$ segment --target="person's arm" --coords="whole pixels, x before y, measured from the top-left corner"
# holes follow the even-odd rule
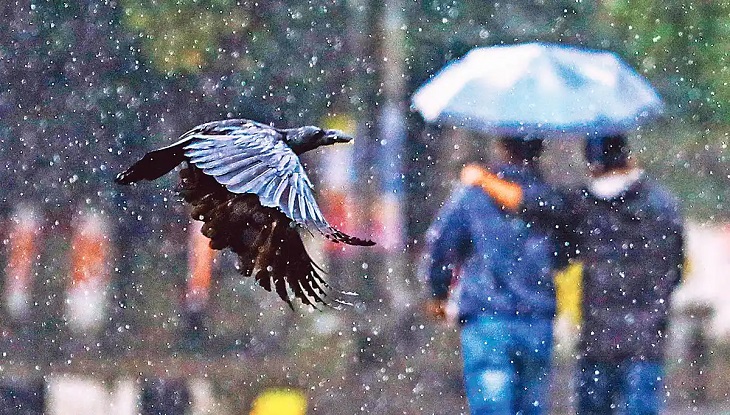
[[[498,205],[512,212],[516,212],[522,204],[524,199],[524,193],[522,188],[519,184],[502,179],[497,175],[479,166],[471,164],[466,166],[461,173],[461,180],[463,184],[481,187]]]
[[[469,165],[462,170],[461,181],[466,185],[478,186],[492,198],[496,203],[512,213],[520,213],[528,220],[559,227],[570,227],[574,221],[576,202],[566,194],[546,184],[532,184],[524,187],[516,183],[501,178],[497,175],[479,166]]]
[[[432,317],[442,320],[445,316],[445,305],[448,298],[448,293],[454,271],[463,261],[469,253],[469,234],[467,224],[462,205],[464,194],[463,188],[456,196],[441,209],[428,231],[426,252],[421,265],[422,271],[429,288],[430,294],[426,304],[426,312]]]
[[[652,279],[653,287],[651,295],[651,302],[639,317],[640,320],[649,322],[656,321],[662,322],[659,328],[663,331],[667,330],[668,317],[670,313],[670,305],[673,292],[681,282],[684,270],[684,235],[682,219],[676,207],[665,208],[663,212],[659,212],[655,219],[657,228],[653,230],[648,243],[656,244],[662,255],[654,257],[661,262],[660,264],[646,263],[648,269],[659,269],[663,272],[650,274]]]

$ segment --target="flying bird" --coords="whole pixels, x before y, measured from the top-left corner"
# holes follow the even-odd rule
[[[305,250],[298,228],[314,229],[331,241],[360,246],[373,246],[374,242],[347,235],[331,226],[320,211],[312,191],[312,185],[297,155],[322,146],[350,142],[353,138],[337,130],[327,130],[312,126],[281,129],[246,119],[229,119],[200,124],[184,134],[173,144],[149,153],[115,178],[115,183],[128,185],[142,180],[155,180],[185,162],[185,167],[180,170],[179,191],[184,200],[192,206],[191,218],[203,221],[202,233],[210,239],[210,247],[217,250],[229,249],[238,255],[240,271],[244,276],[252,276],[260,286],[269,291],[273,290],[292,308],[290,292],[305,305],[330,304],[325,300],[329,287],[320,274],[323,270],[317,266]]]

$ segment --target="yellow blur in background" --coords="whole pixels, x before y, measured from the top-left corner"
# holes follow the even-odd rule
[[[305,415],[307,408],[307,399],[304,393],[297,390],[285,388],[279,389],[268,389],[261,393],[254,401],[250,415]]]
[[[557,307],[557,318],[565,317],[572,323],[576,325],[580,325],[582,318],[581,308],[582,290],[582,263],[576,262],[558,272],[555,276],[554,282],[556,291]]]

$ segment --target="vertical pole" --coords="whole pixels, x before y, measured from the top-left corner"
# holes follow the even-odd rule
[[[379,116],[379,130],[380,134],[376,162],[380,174],[379,205],[380,220],[378,224],[382,227],[382,242],[386,251],[384,272],[392,307],[402,307],[405,303],[397,298],[399,293],[403,293],[403,289],[398,288],[405,274],[404,254],[405,240],[404,199],[404,176],[403,163],[407,133],[405,113],[406,109],[405,35],[404,0],[386,0],[381,20],[383,41],[381,46],[382,64],[381,75],[384,99]]]
[[[407,303],[398,299],[398,293],[404,293],[398,286],[404,275],[403,251],[404,247],[403,193],[404,189],[402,162],[406,133],[405,122],[404,19],[403,0],[388,0],[383,3],[364,0],[350,0],[352,23],[349,36],[358,70],[353,79],[353,88],[358,124],[354,158],[358,184],[354,189],[357,194],[356,198],[363,209],[364,221],[378,245],[372,248],[358,249],[357,260],[351,262],[352,272],[358,279],[359,304],[354,308],[353,323],[354,338],[358,352],[358,363],[354,368],[359,384],[366,385],[376,382],[378,372],[393,356],[393,330],[399,319],[394,315],[393,305]],[[362,397],[361,407],[369,410],[376,397]]]
[[[372,236],[378,243],[373,224],[374,201],[377,199],[378,189],[377,161],[375,151],[377,147],[376,136],[374,129],[377,116],[378,84],[375,70],[378,65],[377,32],[379,11],[381,11],[382,3],[365,0],[351,0],[349,4],[352,21],[349,37],[352,53],[356,68],[352,81],[354,113],[357,119],[357,135],[354,152],[354,167],[358,183],[354,190],[363,225],[372,232]],[[349,265],[351,273],[357,283],[353,286],[359,295],[356,306],[352,308],[352,325],[353,339],[357,352],[357,359],[352,368],[356,385],[369,385],[373,383],[378,366],[378,352],[380,351],[375,333],[379,333],[377,326],[377,311],[382,305],[379,300],[382,287],[379,284],[377,263],[381,262],[382,254],[371,248],[359,249]],[[357,394],[356,401],[361,408],[365,408],[369,411],[372,397],[362,394],[362,390],[352,391]]]

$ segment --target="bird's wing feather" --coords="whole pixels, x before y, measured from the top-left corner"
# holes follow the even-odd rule
[[[239,256],[239,270],[245,276],[253,277],[259,285],[268,291],[274,292],[292,308],[292,295],[304,304],[315,307],[320,304],[333,306],[343,302],[337,298],[325,298],[334,293],[321,276],[318,268],[306,251],[297,229],[290,226],[291,220],[277,209],[261,206],[258,196],[251,194],[231,194],[212,177],[204,174],[194,166],[180,170],[180,192],[184,199],[193,206],[192,218],[204,222],[201,232],[210,239],[210,247],[216,249],[230,249]]]
[[[185,134],[189,143],[185,145],[185,155],[189,161],[230,191],[237,194],[249,193],[256,194],[263,206],[278,209],[299,225],[308,225],[315,228],[330,240],[355,245],[373,245],[373,242],[349,236],[332,227],[323,216],[312,191],[312,185],[297,156],[283,140],[282,133],[271,127],[258,123],[241,121],[237,124],[229,123],[220,125],[206,124]]]

